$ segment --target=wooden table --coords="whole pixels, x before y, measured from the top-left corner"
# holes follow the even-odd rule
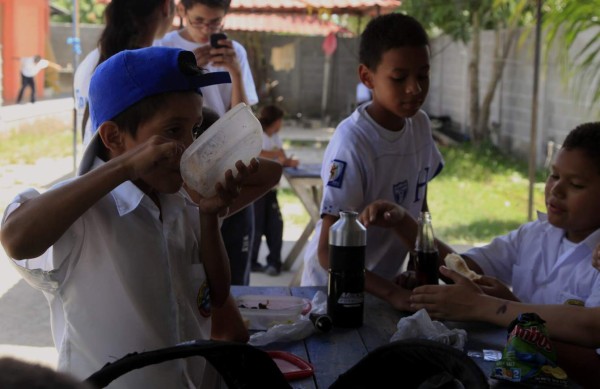
[[[366,312],[364,325],[357,329],[341,329],[335,328],[327,334],[316,333],[301,341],[272,343],[262,348],[269,350],[281,350],[290,352],[311,363],[314,368],[314,376],[290,382],[293,388],[328,388],[337,378],[341,374],[348,370],[370,352],[381,346],[389,343],[391,336],[395,333],[398,321],[407,314],[393,309],[390,305],[370,295],[366,295],[366,301],[365,308]],[[482,323],[450,322],[444,322],[449,328],[464,328],[468,334],[468,341],[465,351],[481,351],[485,349],[503,350],[506,340],[506,329],[499,327]],[[318,290],[325,292],[325,288],[307,287],[260,287],[232,286],[232,292],[234,296],[247,295],[291,295],[311,299]],[[488,378],[495,363],[486,361],[481,358],[473,358]]]
[[[290,270],[314,230],[316,224],[320,217],[320,205],[322,194],[322,181],[320,176],[321,164],[303,164],[296,168],[292,168],[288,167],[284,169],[283,174],[287,180],[291,188],[303,205],[310,217],[309,221],[305,227],[301,235],[294,244],[283,263],[283,270]]]

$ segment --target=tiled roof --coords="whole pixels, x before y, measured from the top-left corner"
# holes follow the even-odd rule
[[[250,13],[244,13],[232,12],[227,15],[224,26],[225,30],[250,31],[259,31],[279,33],[286,33],[298,35],[318,35],[325,36],[332,32],[344,35],[352,35],[351,32],[331,22],[319,20],[317,15],[296,14]]]
[[[230,12],[257,10],[277,12],[284,11],[284,12],[317,9],[318,10],[326,10],[332,12],[361,13],[370,11],[378,7],[387,10],[396,8],[401,5],[401,1],[397,0],[231,0]]]

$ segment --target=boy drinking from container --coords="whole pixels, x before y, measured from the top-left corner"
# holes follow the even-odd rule
[[[84,153],[78,177],[61,183],[42,194],[30,189],[18,195],[5,211],[1,233],[1,241],[7,253],[25,279],[47,297],[52,315],[52,332],[59,355],[59,369],[83,379],[112,361],[132,352],[163,348],[194,339],[220,339],[245,341],[248,335],[231,295],[229,266],[219,230],[220,216],[236,211],[262,195],[280,180],[281,168],[277,163],[254,160],[248,166],[238,160],[236,172],[226,171],[214,197],[204,198],[183,184],[179,168],[181,154],[192,141],[192,132],[202,123],[202,97],[198,88],[226,81],[220,74],[205,74],[197,66],[193,53],[179,49],[154,47],[120,52],[98,66],[92,78],[90,89],[90,113],[95,133]],[[156,365],[124,375],[110,387],[135,388],[210,387],[217,379],[215,370],[198,357]]]
[[[437,175],[443,166],[443,159],[433,140],[429,118],[420,108],[424,102],[429,89],[430,57],[428,37],[421,24],[412,17],[401,14],[388,14],[372,19],[361,36],[359,78],[372,92],[372,101],[361,105],[347,118],[339,124],[324,154],[321,176],[324,184],[321,212],[322,217],[317,224],[313,238],[307,247],[301,285],[327,285],[329,262],[328,233],[331,226],[338,220],[340,211],[360,211],[374,200],[384,198],[407,209],[415,218],[421,210],[426,208],[426,184]],[[365,263],[366,271],[365,290],[387,301],[398,309],[408,310],[409,291],[396,284],[393,279],[400,274],[408,251],[413,245],[407,246],[396,237],[392,231],[372,228],[368,231]]]

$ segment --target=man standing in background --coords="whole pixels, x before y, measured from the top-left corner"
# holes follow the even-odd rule
[[[20,88],[17,100],[17,104],[21,102],[24,92],[28,86],[31,90],[31,103],[35,103],[36,92],[35,83],[35,76],[42,70],[50,66],[59,70],[63,67],[59,65],[42,58],[39,54],[31,57],[26,57],[20,58],[21,62],[21,66],[20,70],[21,74],[21,88]]]

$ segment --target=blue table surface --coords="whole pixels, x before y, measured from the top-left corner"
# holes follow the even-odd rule
[[[396,332],[396,327],[399,320],[410,314],[395,310],[387,303],[366,293],[365,298],[365,318],[363,326],[357,329],[345,329],[335,328],[327,333],[316,333],[300,341],[273,343],[260,348],[267,350],[277,350],[290,352],[311,363],[314,369],[314,377],[297,380],[290,382],[293,388],[328,388],[337,378],[341,374],[348,370],[370,352],[382,345],[388,344],[392,335]],[[468,334],[468,339],[465,351],[477,351],[482,352],[483,349],[503,350],[506,340],[506,329],[488,324],[471,322],[453,322],[445,321],[445,325],[450,328],[461,328],[466,330]],[[247,295],[291,295],[311,300],[318,289],[326,292],[325,288],[311,287],[262,287],[232,286],[232,292],[234,296]],[[474,360],[488,378],[496,362],[486,361],[481,358],[474,358]]]
[[[284,174],[289,177],[296,178],[320,178],[321,164],[300,164],[297,168],[292,167],[288,167],[284,168]]]

